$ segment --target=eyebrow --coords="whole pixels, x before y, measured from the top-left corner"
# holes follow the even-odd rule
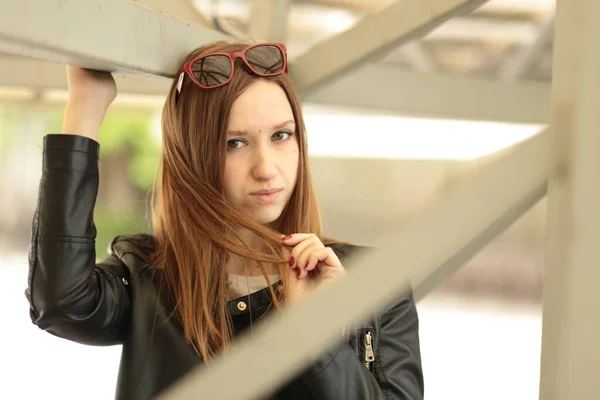
[[[272,131],[275,131],[284,127],[288,125],[289,124],[293,124],[295,127],[295,120],[291,119],[278,124],[272,127]],[[248,131],[246,130],[231,130],[227,132],[228,137],[229,136],[244,136],[248,135]]]

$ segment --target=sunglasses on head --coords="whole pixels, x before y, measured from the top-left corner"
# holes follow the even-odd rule
[[[269,77],[279,75],[287,72],[287,50],[285,45],[277,43],[261,43],[250,46],[239,52],[230,54],[226,53],[214,53],[202,55],[187,62],[183,65],[183,72],[181,72],[177,86],[177,94],[181,95],[183,81],[185,74],[198,86],[204,89],[213,89],[226,85],[231,81],[233,74],[235,61],[239,58],[243,61],[246,66],[253,74],[264,77]]]

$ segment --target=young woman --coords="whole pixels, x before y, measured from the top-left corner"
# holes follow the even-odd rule
[[[52,334],[81,343],[96,345],[123,344],[116,399],[150,399],[198,365],[208,365],[242,332],[272,310],[283,310],[309,296],[315,289],[344,276],[343,259],[360,249],[351,245],[322,240],[319,212],[310,176],[304,124],[298,97],[287,76],[286,48],[281,44],[263,43],[251,45],[218,43],[202,47],[188,56],[170,90],[164,107],[162,152],[152,202],[154,235],[118,236],[111,244],[108,258],[96,264],[93,212],[98,188],[98,132],[106,110],[116,96],[116,86],[111,74],[68,67],[69,96],[62,133],[44,137],[44,158],[38,205],[33,223],[28,294],[32,322]],[[339,345],[321,355],[316,362],[273,394],[274,399],[423,399],[423,384],[418,335],[418,318],[411,294],[406,294],[365,324],[345,334]]]

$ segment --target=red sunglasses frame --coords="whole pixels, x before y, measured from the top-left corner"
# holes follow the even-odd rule
[[[205,89],[214,89],[225,85],[229,83],[233,76],[235,61],[239,58],[241,58],[245,65],[256,75],[264,77],[276,76],[287,72],[288,67],[287,60],[287,49],[285,45],[281,43],[264,42],[249,46],[241,51],[234,53],[212,53],[199,56],[187,62],[183,66],[183,70],[180,74],[177,90],[179,95],[181,95],[184,73],[199,87]],[[199,83],[192,72],[192,65],[196,62],[204,58],[210,57],[211,56],[224,56],[230,59],[231,67],[231,73],[228,79],[224,82],[220,84],[212,86],[206,86]],[[258,72],[251,66],[246,57],[246,52],[254,48],[263,46],[270,46],[277,47],[282,52],[284,65],[282,71],[270,74],[263,74]]]

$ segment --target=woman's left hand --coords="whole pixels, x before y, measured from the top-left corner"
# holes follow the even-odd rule
[[[324,246],[318,237],[313,234],[308,234],[299,233],[284,237],[282,241],[286,247],[291,248],[289,265],[296,273],[297,280],[300,281],[291,285],[302,291],[302,297],[308,294],[318,287],[345,276],[346,272],[335,252],[329,247]]]

